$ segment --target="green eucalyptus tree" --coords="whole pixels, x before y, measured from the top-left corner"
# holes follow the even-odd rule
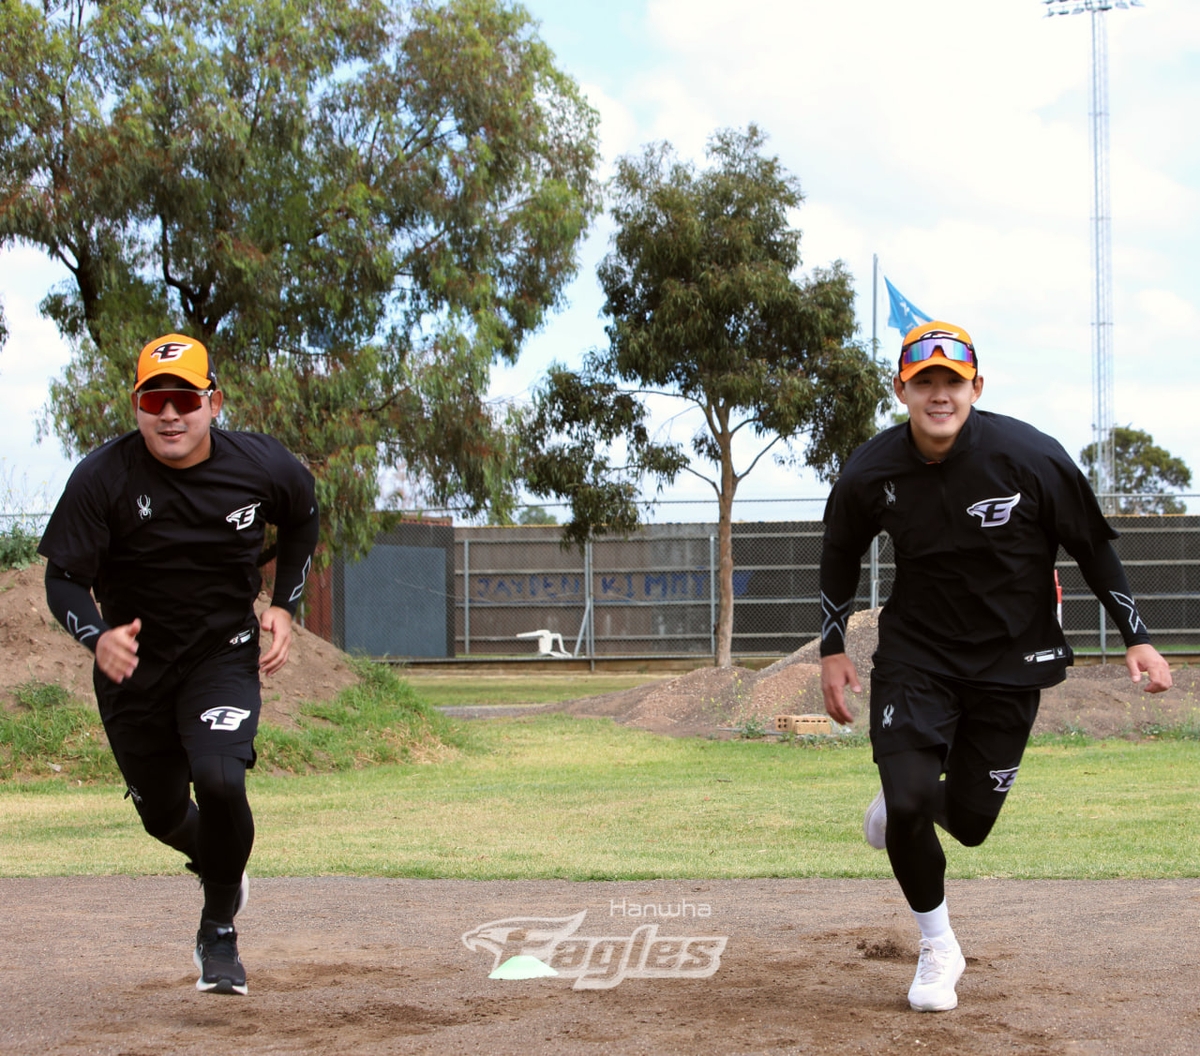
[[[840,262],[798,280],[800,232],[789,225],[789,215],[802,201],[797,180],[763,150],[766,137],[752,124],[746,131],[720,130],[710,140],[705,170],[677,160],[666,143],[620,160],[612,185],[613,246],[598,271],[606,297],[608,347],[589,353],[580,372],[556,365],[537,393],[525,433],[527,487],[535,495],[567,498],[573,506],[566,538],[578,542],[606,531],[627,532],[637,524],[640,484],[647,475],[663,482],[687,471],[709,482],[718,500],[719,596],[716,663],[730,665],[733,619],[732,510],[738,485],[769,452],[782,463],[804,462],[824,478],[832,477],[848,452],[875,433],[875,420],[890,399],[886,373],[856,341],[851,278]],[[692,458],[677,444],[652,439],[645,399],[654,395],[670,397],[699,410],[701,424],[691,439]],[[740,433],[754,441],[742,467],[736,464],[734,444]]]
[[[1116,473],[1113,489],[1119,493],[1118,512],[1125,514],[1182,514],[1187,512],[1187,504],[1169,493],[1168,489],[1182,490],[1191,486],[1191,471],[1183,460],[1156,444],[1149,433],[1127,426],[1113,428]],[[1097,462],[1094,442],[1080,452],[1080,463],[1091,475]]]
[[[511,503],[512,427],[485,399],[493,363],[516,360],[525,338],[542,323],[576,269],[575,249],[597,209],[595,113],[553,59],[524,9],[506,0],[105,0],[2,0],[0,15],[0,243],[36,245],[67,268],[71,278],[42,304],[72,347],[73,358],[51,390],[43,431],[56,434],[69,454],[85,451],[132,426],[127,397],[135,354],[146,341],[171,330],[195,334],[212,350],[233,426],[271,432],[307,461],[317,477],[329,541],[356,550],[370,544],[381,470],[394,466],[421,482],[429,501],[461,500],[472,511]]]

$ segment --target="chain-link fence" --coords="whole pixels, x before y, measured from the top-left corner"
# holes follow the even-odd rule
[[[1113,544],[1126,570],[1139,612],[1152,632],[1156,646],[1165,651],[1200,652],[1200,516],[1154,516],[1113,515],[1107,519],[1121,535]],[[1116,628],[1086,584],[1074,561],[1060,550],[1057,566],[1063,593],[1063,627],[1069,642],[1077,652],[1123,652],[1123,644]]]
[[[712,655],[717,606],[717,545],[715,524],[649,525],[627,540],[597,540],[581,550],[561,548],[557,527],[463,528],[455,529],[455,650],[460,655],[509,654],[540,650],[595,657],[647,657]],[[734,655],[786,655],[818,635],[821,623],[818,578],[823,525],[814,521],[738,522],[733,527]],[[1115,541],[1141,612],[1162,649],[1200,650],[1200,516],[1150,516],[1111,517],[1122,538]],[[1063,593],[1062,617],[1065,633],[1077,653],[1121,651],[1118,633],[1069,556],[1060,550],[1057,565]],[[873,607],[887,600],[895,573],[890,541],[885,534],[875,541],[864,560],[855,608]]]
[[[627,539],[599,539],[583,549],[562,547],[560,526],[468,527],[426,522],[401,525],[383,536],[362,562],[335,561],[331,573],[310,580],[305,606],[309,628],[344,648],[380,657],[520,656],[548,652],[583,657],[664,658],[714,655],[717,605],[717,527],[715,523],[650,524]],[[733,525],[734,656],[786,655],[820,634],[819,574],[823,499],[791,500],[789,508],[811,514],[811,519],[740,521]],[[1116,543],[1140,609],[1160,650],[1200,652],[1200,515],[1115,515],[1109,520],[1121,534]],[[1062,621],[1068,641],[1080,654],[1121,652],[1121,639],[1069,556],[1060,551],[1057,564],[1062,591]],[[864,558],[855,609],[873,607],[887,600],[895,574],[890,541],[881,535]],[[49,513],[0,511],[0,535],[14,528],[40,536]]]
[[[456,530],[456,648],[463,656],[537,651],[548,631],[554,649],[575,656],[613,657],[711,656],[715,651],[718,579],[717,528],[712,524],[648,525],[628,539],[599,539],[580,549],[562,549],[559,528],[460,528]],[[820,521],[740,523],[733,525],[734,655],[770,655],[791,653],[818,633],[821,621],[818,579],[823,530]],[[864,571],[863,605],[871,602],[871,568],[877,571],[877,588],[890,581],[889,550],[884,540]]]
[[[10,533],[14,531],[21,531],[30,534],[35,534],[40,537],[50,517],[50,511],[13,512],[0,511],[0,532]]]

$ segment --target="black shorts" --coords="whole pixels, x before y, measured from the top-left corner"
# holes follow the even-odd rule
[[[877,661],[871,675],[870,732],[874,760],[903,751],[933,748],[940,750],[947,781],[953,781],[955,800],[983,814],[997,816],[1016,777],[1037,713],[1041,692],[1036,689],[981,688],[929,674],[891,661]]]
[[[255,756],[253,745],[262,705],[259,672],[258,621],[232,636],[231,640],[169,679],[163,679],[149,691],[136,691],[113,683],[96,671],[94,680],[100,712],[109,742],[119,761],[124,754],[146,755],[183,749],[190,758],[211,754],[240,758],[252,766]]]

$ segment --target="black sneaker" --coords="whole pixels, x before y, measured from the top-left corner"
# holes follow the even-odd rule
[[[232,925],[219,925],[203,919],[197,935],[194,962],[201,974],[196,984],[197,990],[228,994],[247,994],[246,974],[238,953],[236,931]]]

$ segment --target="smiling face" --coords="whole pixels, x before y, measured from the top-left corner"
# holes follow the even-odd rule
[[[182,469],[191,467],[207,459],[211,451],[210,425],[219,412],[222,404],[222,393],[217,390],[201,398],[199,407],[189,412],[181,413],[174,402],[168,398],[159,413],[153,414],[139,407],[139,394],[160,389],[169,389],[197,391],[195,387],[172,375],[157,375],[149,380],[132,398],[139,430],[152,457],[171,468]]]
[[[980,397],[983,387],[983,378],[977,374],[973,380],[968,380],[949,368],[933,366],[922,370],[908,381],[902,383],[897,375],[894,379],[894,390],[899,400],[908,408],[911,433],[915,444],[922,456],[932,461],[940,461],[946,457],[969,415],[971,407]]]

